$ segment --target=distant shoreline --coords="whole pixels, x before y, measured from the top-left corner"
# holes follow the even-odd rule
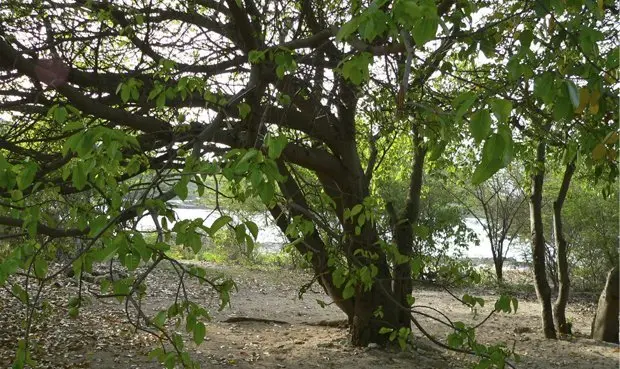
[[[467,219],[468,227],[477,234],[480,240],[480,245],[470,245],[463,258],[469,260],[475,265],[493,266],[493,261],[490,248],[480,226],[470,219]],[[258,243],[263,245],[263,252],[270,253],[279,252],[284,245],[288,244],[287,240],[282,236],[280,230],[274,225],[263,220],[258,224],[260,229]],[[208,208],[203,204],[197,204],[192,201],[183,201],[179,199],[174,199],[168,202],[182,220],[188,216],[181,216],[182,211],[210,213],[213,209]],[[506,266],[519,269],[523,268],[527,265],[518,254],[515,253],[516,245],[512,244],[511,251],[505,261]],[[154,225],[150,225],[150,219],[144,219],[142,229],[154,228]],[[210,221],[205,220],[209,224],[218,217],[217,215],[213,218],[209,217]],[[263,216],[263,213],[257,213],[256,216]]]

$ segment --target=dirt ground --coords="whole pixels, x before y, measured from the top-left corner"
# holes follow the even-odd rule
[[[375,368],[471,368],[476,358],[439,349],[417,331],[414,346],[404,351],[352,347],[347,342],[347,329],[316,324],[343,320],[345,315],[332,305],[322,308],[315,300],[329,301],[316,285],[299,300],[298,287],[311,280],[309,276],[284,269],[270,271],[206,265],[212,273],[221,273],[233,277],[238,284],[238,292],[232,295],[232,307],[217,312],[217,298],[207,286],[190,283],[185,287],[195,301],[211,308],[213,319],[207,325],[207,339],[198,348],[189,343],[192,356],[200,361],[202,368],[224,367],[239,368],[337,368],[352,369]],[[33,356],[40,368],[85,368],[118,369],[161,368],[160,364],[146,356],[156,342],[151,336],[136,332],[125,321],[124,305],[112,300],[95,300],[83,308],[76,319],[68,317],[66,306],[68,298],[75,295],[76,287],[70,280],[62,280],[45,295],[50,304],[50,312],[35,322],[31,339],[35,344]],[[557,341],[544,340],[539,331],[539,306],[535,300],[520,298],[517,314],[496,314],[479,329],[478,336],[483,343],[505,342],[516,349],[522,360],[514,365],[519,368],[538,368],[605,369],[618,367],[620,351],[617,345],[596,342],[587,338],[595,305],[586,302],[570,303],[567,315],[573,324],[574,336]],[[24,314],[20,306],[6,291],[0,289],[0,368],[9,368],[22,329],[18,318]],[[492,307],[497,296],[486,295],[487,304],[474,319],[472,312],[445,292],[420,287],[415,291],[416,305],[421,312],[428,306],[444,311],[453,321],[475,322],[481,320]],[[151,312],[165,308],[173,301],[177,287],[172,269],[154,271],[148,280],[150,292],[143,308]],[[429,319],[420,318],[430,333],[442,340],[448,331]],[[256,320],[228,322],[231,318],[251,318]],[[279,324],[258,319],[283,321]]]

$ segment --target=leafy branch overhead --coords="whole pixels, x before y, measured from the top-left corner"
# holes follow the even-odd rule
[[[104,282],[98,297],[122,300],[132,325],[167,343],[152,354],[164,365],[195,366],[170,322],[183,322],[197,345],[205,339],[208,312],[182,293],[185,279],[198,280],[219,295],[221,309],[229,304],[234,281],[207,277],[205,270],[179,262],[170,254],[175,247],[196,255],[206,241],[227,233],[251,255],[261,230],[253,220],[233,216],[223,203],[256,201],[315,274],[315,280],[352,322],[351,341],[356,346],[410,339],[412,326],[418,326],[412,281],[424,272],[428,258],[418,251],[418,242],[440,232],[456,232],[451,225],[422,225],[425,179],[431,174],[455,172],[460,165],[472,170],[470,182],[478,185],[518,160],[530,173],[542,173],[545,163],[533,153],[544,143],[570,163],[578,159],[609,192],[617,176],[618,52],[615,25],[616,5],[610,1],[552,0],[487,2],[474,0],[274,1],[259,0],[133,1],[76,0],[71,2],[5,0],[0,3],[0,239],[9,251],[0,257],[0,282],[33,314],[40,301],[30,282],[44,288],[65,272],[80,278],[99,264],[117,260],[129,275]],[[179,274],[178,302],[150,317],[141,308],[149,272],[166,264]],[[449,323],[454,335],[437,344],[477,356],[500,368],[511,353],[506,347],[483,346],[472,337],[473,328]],[[172,200],[187,201],[197,198],[208,199],[212,212],[207,218],[177,220]],[[14,363],[17,369],[31,364],[28,318],[25,335]],[[471,270],[453,266],[449,275],[480,280]],[[517,303],[502,299],[497,312],[511,312]],[[81,287],[70,314],[78,315],[83,291]],[[155,229],[142,229],[143,219],[151,219]],[[68,256],[57,261],[57,250],[64,250]]]

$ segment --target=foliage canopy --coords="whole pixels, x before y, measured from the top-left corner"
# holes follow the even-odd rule
[[[189,182],[196,184],[198,193],[218,193],[221,184],[237,199],[259,198],[296,248],[312,264],[318,282],[352,321],[352,343],[361,345],[409,336],[411,323],[420,326],[411,314],[411,278],[421,271],[423,261],[412,253],[424,172],[431,170],[454,170],[455,159],[474,167],[471,181],[480,184],[517,157],[528,163],[528,171],[539,170],[534,153],[538,141],[545,141],[568,161],[578,154],[597,176],[615,180],[618,137],[614,124],[617,119],[618,55],[614,4],[609,0],[545,0],[500,2],[457,0],[294,1],[212,0],[95,1],[4,0],[0,6],[0,222],[12,247],[0,265],[0,284],[10,284],[16,297],[30,306],[37,303],[35,295],[15,277],[17,272],[43,286],[69,267],[78,275],[92,268],[92,264],[117,258],[130,271],[147,262],[148,270],[104,285],[102,295],[118,297],[132,307],[143,293],[145,273],[165,261],[219,290],[224,307],[234,282],[207,280],[202,269],[181,264],[165,255],[172,242],[199,251],[202,234],[211,236],[226,226],[251,249],[259,229],[250,221],[234,222],[215,201],[221,217],[209,227],[201,219],[176,222],[168,200],[187,197]],[[155,353],[163,363],[192,365],[177,335],[167,332],[165,322],[182,317],[197,343],[203,340],[205,310],[185,299],[153,317],[140,317],[133,323],[173,342],[176,351]],[[453,347],[483,355],[486,365],[503,365],[504,350],[477,344],[471,329],[460,324],[448,341]],[[409,180],[398,204],[380,194],[373,180],[384,181],[399,173]],[[157,241],[148,243],[135,225],[137,217],[162,216]],[[51,267],[57,246],[78,240],[67,263]],[[15,362],[18,368],[30,360],[23,342]],[[378,232],[378,218],[389,219],[390,232]],[[511,311],[511,299],[502,298],[496,310]]]

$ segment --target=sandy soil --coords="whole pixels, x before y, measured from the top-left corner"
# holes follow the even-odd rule
[[[417,338],[412,348],[405,351],[352,347],[347,342],[347,329],[313,324],[343,320],[345,315],[332,305],[322,308],[315,300],[330,301],[317,287],[304,294],[302,301],[298,297],[298,287],[310,280],[309,276],[289,270],[266,271],[208,265],[211,271],[231,276],[238,282],[239,291],[232,296],[232,306],[220,312],[216,310],[217,299],[207,287],[192,283],[187,286],[188,293],[198,302],[213,309],[213,320],[207,324],[207,338],[200,347],[190,346],[191,355],[202,362],[202,368],[221,367],[254,368],[341,368],[350,369],[373,368],[470,368],[476,359],[470,356],[453,353],[439,348],[415,331]],[[145,355],[155,343],[151,336],[137,333],[126,323],[122,305],[112,300],[96,300],[82,309],[78,318],[72,319],[66,315],[66,301],[77,289],[68,281],[61,281],[60,286],[49,291],[50,313],[35,322],[32,338],[37,343],[33,355],[40,368],[97,368],[108,369],[159,368],[159,364]],[[515,365],[519,368],[541,368],[603,369],[619,367],[620,352],[617,345],[596,342],[587,338],[593,313],[593,303],[570,303],[567,314],[573,324],[573,336],[557,341],[544,340],[539,331],[539,305],[532,299],[520,299],[517,314],[496,314],[479,329],[478,336],[483,343],[505,342],[514,346],[523,360]],[[24,315],[17,302],[0,289],[0,368],[9,367],[21,329],[18,317]],[[486,295],[487,304],[475,318],[470,310],[444,292],[420,287],[415,292],[417,306],[430,306],[443,311],[453,320],[476,323],[490,311],[497,296]],[[154,273],[148,280],[151,290],[144,308],[149,311],[165,308],[173,301],[177,286],[171,270],[162,270]],[[428,319],[420,318],[429,332],[442,340],[448,331]],[[251,321],[224,322],[239,317],[282,321],[287,323]]]

